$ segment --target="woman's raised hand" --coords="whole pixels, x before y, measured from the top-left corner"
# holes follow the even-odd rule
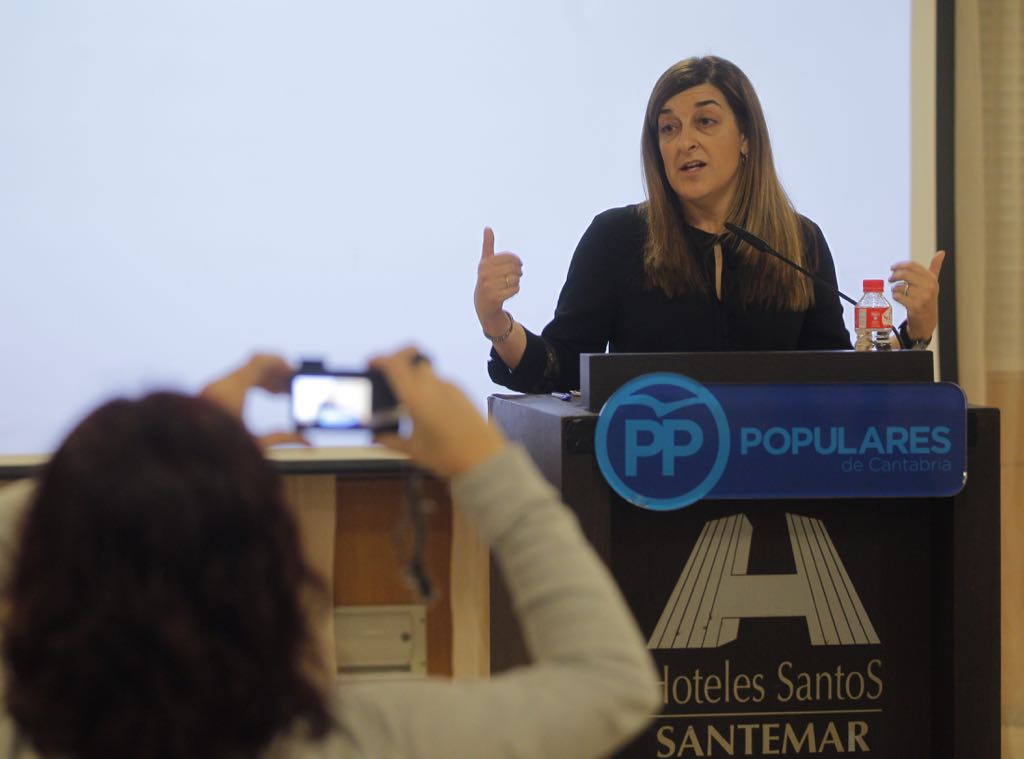
[[[483,242],[474,296],[475,309],[481,326],[486,335],[501,335],[509,328],[509,318],[505,314],[503,308],[506,301],[519,292],[522,273],[522,261],[514,253],[506,252],[494,253],[494,233],[490,227],[484,229]]]
[[[938,322],[939,275],[945,256],[945,251],[938,251],[927,268],[913,261],[902,261],[892,265],[892,271],[889,281],[898,283],[892,289],[892,297],[907,309],[907,333],[913,340],[930,340]]]

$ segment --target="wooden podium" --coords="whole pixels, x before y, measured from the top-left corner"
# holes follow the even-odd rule
[[[595,460],[594,439],[598,409],[623,382],[651,372],[676,372],[701,382],[717,384],[932,381],[932,356],[928,353],[859,354],[848,352],[797,353],[592,355],[581,359],[582,399],[568,402],[549,396],[491,396],[490,411],[509,437],[520,442],[577,515],[584,530],[619,582],[646,638],[652,638],[670,598],[683,587],[682,567],[708,544],[704,527],[743,519],[750,535],[749,573],[753,578],[784,577],[796,570],[786,526],[798,519],[818,530],[820,540],[832,550],[819,555],[819,564],[843,565],[854,603],[839,608],[836,625],[855,631],[845,645],[814,645],[803,618],[738,619],[733,624],[739,635],[723,645],[683,650],[652,650],[661,675],[665,708],[646,733],[616,756],[628,758],[678,756],[803,756],[854,753],[903,759],[999,757],[999,411],[970,407],[967,416],[967,485],[953,497],[705,500],[676,511],[647,511],[623,501],[606,483]],[[492,571],[491,608],[492,670],[499,671],[525,661],[526,655],[500,581]],[[875,636],[858,634],[858,626],[874,630]],[[860,619],[850,609],[861,604]]]

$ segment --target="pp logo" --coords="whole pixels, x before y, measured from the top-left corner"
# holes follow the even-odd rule
[[[673,510],[689,505],[705,496],[719,480],[727,463],[730,447],[730,434],[724,411],[712,393],[697,382],[677,374],[657,373],[643,376],[626,383],[614,393],[601,410],[596,430],[595,445],[599,467],[609,485],[624,499],[639,506],[654,510]]]

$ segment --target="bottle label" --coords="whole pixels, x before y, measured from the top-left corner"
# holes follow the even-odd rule
[[[857,306],[855,309],[855,324],[857,329],[890,329],[892,326],[892,314],[891,307],[867,307]]]

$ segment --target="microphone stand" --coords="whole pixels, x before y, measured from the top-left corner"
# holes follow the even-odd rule
[[[836,293],[838,296],[856,307],[857,302],[845,294],[829,281],[793,261],[772,248],[768,243],[745,229],[729,222],[725,222],[724,226],[729,232],[755,249],[773,256]],[[898,331],[895,326],[889,327],[896,336],[898,342],[901,347],[905,347]]]

